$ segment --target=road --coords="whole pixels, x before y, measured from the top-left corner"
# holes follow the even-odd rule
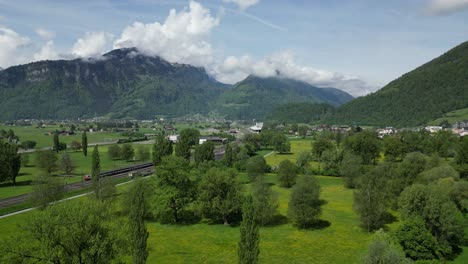
[[[147,172],[153,170],[153,166],[147,166],[144,164],[142,165],[133,166],[124,168],[102,173],[107,178],[116,179],[128,177],[128,173],[131,171],[136,171]],[[25,194],[0,200],[0,209],[5,208],[26,202],[31,196],[31,194]],[[78,182],[65,185],[65,191],[68,191],[80,189],[91,186],[93,181],[81,181],[83,182]],[[112,172],[119,172],[113,175]],[[138,167],[144,167],[142,168],[136,168]]]

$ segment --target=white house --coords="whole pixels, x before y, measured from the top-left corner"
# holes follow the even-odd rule
[[[250,130],[255,133],[259,133],[261,132],[263,127],[263,123],[256,123],[255,126],[250,127]]]
[[[171,135],[168,137],[169,141],[171,141],[173,143],[177,143],[178,141],[178,135]]]
[[[424,128],[426,129],[425,130],[430,132],[431,133],[437,133],[437,132],[442,130],[444,128],[440,126],[428,126]]]

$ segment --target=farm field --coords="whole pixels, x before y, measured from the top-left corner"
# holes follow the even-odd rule
[[[34,176],[43,172],[36,166],[36,153],[22,154],[24,155],[29,155],[29,167],[21,167],[19,176],[17,178],[17,186],[13,186],[10,182],[0,184],[0,199],[2,199],[23,194],[30,193],[32,190],[31,182]],[[90,173],[91,163],[91,155],[94,147],[88,147],[88,157],[84,156],[81,151],[77,152],[68,152],[73,162],[76,167],[73,174],[70,176],[58,176],[63,178],[65,183],[72,183],[82,181],[84,175]],[[108,150],[109,146],[99,146],[100,159],[101,163],[101,171],[106,171],[129,166],[135,165],[142,162],[137,161],[131,162],[120,160],[111,160],[108,154]],[[138,146],[142,146],[151,149],[150,145],[133,144],[135,151]],[[58,165],[64,153],[58,153]],[[63,172],[59,169],[55,174],[59,175]]]
[[[37,142],[36,148],[51,147],[53,144],[53,136],[45,134],[62,129],[58,126],[48,126],[45,128],[37,128],[34,126],[8,126],[0,125],[0,130],[2,129],[7,130],[12,129],[16,135],[20,137],[20,141],[32,140]],[[112,142],[117,140],[121,138],[125,138],[118,133],[108,132],[96,132],[92,133],[87,133],[88,141],[89,144],[95,143],[99,143]],[[81,132],[77,132],[77,135],[60,136],[60,141],[65,143],[68,145],[74,141],[81,142]]]

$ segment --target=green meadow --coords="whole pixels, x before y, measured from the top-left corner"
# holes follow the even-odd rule
[[[30,193],[32,190],[31,182],[34,176],[43,173],[36,165],[36,153],[22,154],[24,155],[28,155],[30,161],[28,167],[21,167],[19,176],[17,178],[17,185],[15,186],[8,182],[0,184],[0,199],[6,198],[23,194]],[[76,168],[71,175],[64,176],[60,168],[54,173],[58,177],[62,177],[65,183],[72,183],[82,181],[84,175],[90,173],[92,152],[94,147],[88,147],[88,157],[84,156],[81,151],[77,152],[73,152],[71,151],[67,152],[70,156]],[[109,158],[108,151],[109,146],[105,145],[103,146],[99,146],[100,159],[101,163],[101,171],[106,171],[135,165],[141,163],[140,161],[135,161],[113,160]],[[138,146],[142,146],[146,148],[151,149],[150,145],[133,144],[135,151]],[[58,153],[58,160],[57,164],[59,165],[64,152]]]

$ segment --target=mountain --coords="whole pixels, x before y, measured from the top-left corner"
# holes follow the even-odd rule
[[[447,113],[454,110],[468,107],[468,42],[465,42],[435,59],[393,81],[383,88],[372,94],[354,100],[338,108],[334,116],[323,119],[327,123],[342,124],[356,123],[360,125],[372,125],[405,127],[422,125]]]
[[[266,120],[279,122],[284,123],[315,123],[328,116],[333,114],[335,110],[333,106],[323,103],[318,103],[300,102],[298,103],[290,103],[282,105],[274,109],[267,115]]]
[[[333,88],[318,88],[307,83],[290,79],[275,77],[263,78],[255,76],[249,76],[244,80],[236,84],[232,88],[225,91],[219,98],[216,105],[216,110],[232,119],[263,119],[274,109],[284,104],[301,102],[316,103],[327,103],[334,106],[338,106],[353,99],[352,96],[340,90]]]
[[[102,58],[85,60],[81,59],[70,60],[42,61],[11,67],[0,72],[0,119],[18,119],[25,118],[48,119],[57,119],[87,117],[107,115],[114,118],[152,118],[156,115],[164,115],[177,116],[196,113],[209,113],[211,105],[227,86],[210,78],[203,68],[199,68],[188,65],[170,63],[158,57],[150,57],[139,54],[136,49],[118,49],[105,54]]]

